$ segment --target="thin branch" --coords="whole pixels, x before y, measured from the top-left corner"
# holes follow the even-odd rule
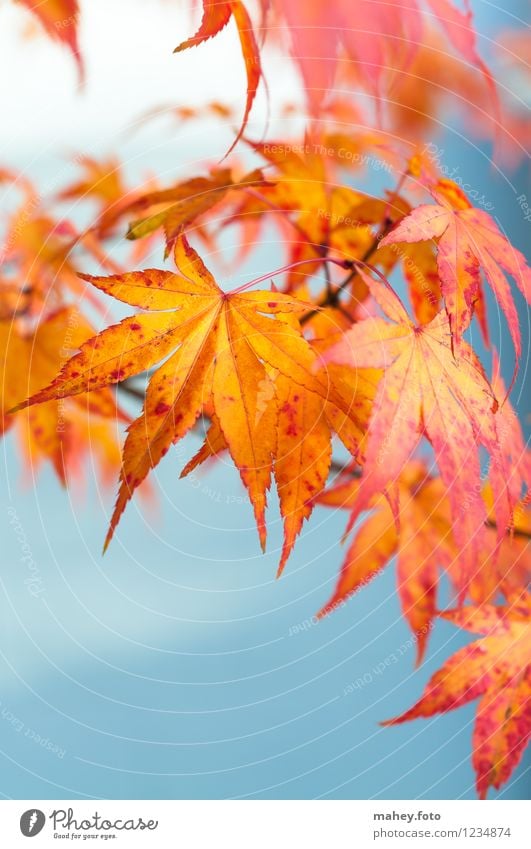
[[[324,274],[325,278],[326,291],[327,297],[332,297],[333,289],[330,272],[330,269],[328,263],[325,263],[323,267]],[[323,256],[326,256],[328,252],[328,245],[321,245]]]
[[[518,537],[524,539],[531,539],[531,532],[526,531],[521,529],[513,528],[509,528],[506,532],[507,535]],[[493,529],[497,529],[497,525],[495,521],[488,518],[485,523],[486,526]]]
[[[357,263],[363,264],[369,261],[378,248],[380,242],[390,230],[394,223],[390,219],[386,219],[381,229],[365,252],[359,260],[345,261],[345,265],[348,264],[352,266],[348,274],[338,287],[332,290],[328,290],[323,298],[318,304],[316,308],[303,315],[300,320],[300,324],[305,324],[309,320],[322,308],[326,306],[332,306],[337,307],[341,293],[349,286],[358,275]]]
[[[329,305],[337,307],[341,293],[354,281],[358,274],[358,270],[356,266],[356,262],[362,263],[367,263],[377,250],[381,241],[389,232],[395,223],[390,216],[390,210],[393,203],[400,191],[404,182],[409,175],[409,170],[402,173],[394,190],[389,198],[386,208],[386,214],[379,231],[376,235],[373,241],[359,260],[350,261],[351,269],[349,273],[336,289],[331,289],[327,288],[325,295],[318,305],[318,309]],[[317,308],[301,317],[300,323],[304,324],[319,311]]]
[[[116,385],[116,389],[135,399],[140,401],[143,405],[145,398],[145,391],[140,388],[133,385],[127,380]]]

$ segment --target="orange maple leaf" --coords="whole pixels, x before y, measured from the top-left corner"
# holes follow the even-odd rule
[[[2,432],[16,423],[21,450],[32,470],[43,461],[50,462],[61,482],[65,485],[70,472],[79,471],[81,459],[96,447],[95,454],[99,455],[103,479],[108,480],[110,472],[116,472],[120,465],[116,463],[118,444],[116,429],[116,420],[129,421],[128,417],[117,407],[114,395],[109,388],[102,388],[87,395],[77,396],[71,400],[57,397],[16,416],[8,414],[9,409],[22,401],[29,394],[37,392],[50,383],[65,360],[94,334],[94,330],[75,308],[63,307],[48,316],[32,331],[21,330],[16,322],[0,322],[0,367],[3,377],[2,406]]]
[[[98,240],[89,230],[81,234],[68,219],[53,216],[41,209],[42,199],[33,186],[28,186],[26,197],[23,204],[10,216],[6,237],[5,261],[16,268],[16,278],[4,281],[11,287],[19,287],[19,297],[15,309],[16,313],[24,312],[31,315],[39,315],[44,307],[48,311],[51,307],[58,308],[63,306],[66,294],[72,294],[78,298],[85,293],[86,288],[80,281],[73,262],[72,252],[76,248],[82,248],[104,268],[116,272],[120,267],[107,257]],[[100,308],[99,300],[90,291],[87,296],[95,307]],[[4,294],[3,285],[0,296]]]
[[[325,485],[330,468],[332,455],[331,428],[327,416],[327,403],[323,397],[293,382],[284,375],[279,373],[274,376],[274,381],[268,380],[259,386],[257,396],[256,420],[266,415],[278,434],[272,449],[273,471],[278,491],[281,514],[284,522],[284,541],[277,575],[281,574],[304,522],[311,515],[314,505],[313,500]],[[182,471],[181,477],[185,477],[201,464],[228,448],[218,418],[214,415],[202,447]]]
[[[439,568],[449,568],[458,554],[452,537],[450,513],[442,480],[429,476],[426,466],[422,462],[413,460],[406,465],[398,482],[400,501],[400,521],[398,530],[387,502],[382,495],[374,499],[374,508],[355,535],[347,551],[335,590],[318,615],[322,616],[334,610],[371,581],[396,555],[397,559],[397,587],[403,613],[413,633],[417,646],[417,664],[422,661],[437,608],[436,601]],[[351,509],[356,506],[361,479],[351,478],[340,482],[316,498],[317,503],[325,506]]]
[[[117,215],[122,216],[127,213],[149,208],[149,215],[131,222],[127,234],[128,239],[135,240],[149,235],[161,227],[165,230],[166,246],[165,257],[168,256],[178,236],[225,197],[230,190],[242,190],[264,184],[262,173],[256,170],[244,176],[239,181],[232,177],[230,169],[214,169],[209,177],[198,177],[189,179],[167,189],[156,190],[145,193],[117,211]]]
[[[16,0],[33,13],[50,37],[64,44],[71,52],[77,64],[80,82],[84,80],[84,69],[83,60],[79,49],[77,33],[77,26],[80,14],[78,0]]]
[[[226,26],[232,15],[237,28],[247,76],[247,94],[244,114],[241,126],[235,139],[226,155],[230,153],[243,135],[262,75],[260,54],[251,19],[244,4],[239,0],[228,0],[228,2],[219,2],[219,0],[203,0],[203,16],[199,27],[194,36],[182,42],[175,48],[174,52],[179,52],[191,47],[196,46],[216,35]]]
[[[428,717],[455,709],[480,697],[473,733],[473,765],[475,769],[478,792],[482,799],[486,797],[489,787],[499,788],[510,776],[521,758],[531,732],[531,667],[529,660],[531,650],[530,597],[513,605],[499,606],[466,607],[442,613],[442,617],[459,627],[484,636],[456,652],[431,678],[421,699],[405,713],[382,724],[393,725],[421,717]]]
[[[265,382],[259,386],[256,415],[257,419],[275,409],[275,423],[277,434],[273,450],[273,469],[284,526],[284,540],[277,575],[281,574],[304,522],[312,514],[316,498],[325,486],[332,460],[332,437],[334,430],[348,450],[355,454],[363,440],[370,409],[370,401],[374,395],[377,371],[365,378],[350,371],[347,391],[336,375],[330,375],[335,388],[351,407],[349,416],[320,395],[294,383],[283,374],[277,373],[272,382]],[[185,477],[201,464],[228,449],[218,420],[213,413],[212,422],[201,448],[183,470],[180,477]]]
[[[142,415],[129,427],[125,446],[120,488],[106,543],[110,541],[118,521],[134,490],[167,452],[171,444],[182,438],[191,428],[207,403],[211,403],[230,453],[250,494],[262,546],[265,542],[266,493],[270,485],[275,451],[278,404],[273,386],[267,394],[269,402],[260,407],[265,387],[272,383],[271,369],[337,407],[346,417],[351,415],[352,399],[346,400],[319,369],[318,358],[298,327],[277,317],[306,311],[310,305],[278,292],[257,291],[224,293],[183,236],[176,243],[175,257],[180,274],[152,269],[107,277],[81,276],[117,299],[150,311],[127,318],[82,345],[79,353],[67,362],[53,382],[18,407],[22,407],[95,390],[119,382],[164,361],[150,378]]]
[[[268,370],[269,379],[258,386],[256,418],[273,415],[277,433],[273,451],[273,469],[284,527],[284,540],[277,575],[281,574],[305,520],[309,519],[319,494],[325,486],[332,460],[332,438],[334,431],[351,455],[357,456],[363,443],[375,390],[380,374],[376,369],[357,372],[353,369],[332,364],[328,370],[328,377],[336,395],[344,401],[342,408],[304,386],[294,383],[282,373]],[[209,411],[212,422],[201,448],[183,469],[180,477],[185,477],[197,467],[228,448],[215,413]],[[284,314],[278,318],[296,329],[298,324],[294,315]],[[311,345],[317,354],[331,343],[322,341]],[[330,335],[330,322],[325,329]]]

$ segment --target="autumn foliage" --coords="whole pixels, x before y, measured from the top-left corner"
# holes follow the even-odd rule
[[[267,492],[277,489],[285,535],[277,571],[284,570],[303,526],[317,504],[346,510],[346,551],[335,591],[319,615],[330,614],[382,570],[396,562],[397,592],[421,662],[433,624],[440,617],[476,636],[436,672],[419,701],[389,725],[454,709],[479,699],[471,745],[479,795],[506,782],[520,759],[531,727],[529,556],[531,458],[494,350],[487,368],[474,349],[469,328],[478,328],[488,348],[492,309],[485,292],[493,293],[515,348],[510,370],[518,371],[522,354],[519,308],[531,299],[531,270],[492,217],[440,170],[425,143],[442,102],[438,92],[441,43],[460,89],[482,107],[483,124],[474,123],[502,157],[515,157],[525,130],[505,145],[502,113],[514,128],[522,118],[509,110],[479,52],[471,15],[447,0],[382,4],[360,0],[205,2],[196,33],[176,33],[176,50],[201,49],[208,64],[208,41],[228,25],[237,27],[245,74],[242,114],[215,102],[194,111],[176,106],[176,121],[200,120],[203,109],[236,127],[233,141],[218,161],[175,184],[128,185],[117,162],[79,159],[79,178],[53,198],[42,200],[33,184],[1,170],[1,182],[18,184],[21,198],[6,227],[0,285],[0,355],[2,363],[2,432],[14,429],[30,464],[51,463],[63,484],[81,471],[84,456],[95,456],[101,481],[118,480],[118,495],[105,540],[108,547],[130,499],[170,449],[192,431],[203,434],[203,445],[182,470],[182,476],[224,453],[233,461],[250,498],[262,550],[266,547]],[[264,76],[260,52],[271,43],[274,49],[291,51],[306,93],[304,135],[264,141],[249,132],[249,116]],[[278,239],[280,263],[226,292],[210,270],[210,254],[223,252],[223,234],[236,227],[242,248],[234,261],[236,271],[272,229]],[[19,0],[35,14],[46,31],[70,50],[83,74],[77,37],[78,3]],[[81,231],[56,210],[65,199],[97,205],[92,226]],[[105,312],[113,299],[131,308],[131,314],[96,334],[88,316]],[[111,257],[116,235],[132,241],[128,264]],[[439,610],[439,581],[451,584],[454,602],[450,610]],[[144,253],[160,244],[161,268],[142,268]],[[337,80],[370,97],[374,109],[368,115],[367,97],[347,96]],[[141,400],[136,419],[127,413],[131,396]],[[377,171],[386,186],[372,191],[371,176]],[[364,26],[351,28],[353,12]],[[100,273],[86,274],[89,261]]]

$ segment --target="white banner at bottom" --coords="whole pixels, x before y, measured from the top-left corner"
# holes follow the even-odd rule
[[[0,830],[2,847],[43,847],[68,845],[114,846],[118,849],[130,847],[183,847],[193,849],[287,849],[298,847],[306,849],[364,849],[370,847],[461,849],[486,846],[498,849],[527,849],[531,844],[530,828],[526,818],[526,803],[519,801],[367,801],[363,800],[319,801],[302,800],[224,801],[161,801],[141,800],[63,801],[0,801]]]

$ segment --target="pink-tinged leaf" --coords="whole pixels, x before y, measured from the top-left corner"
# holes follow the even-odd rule
[[[494,413],[497,403],[479,362],[471,348],[462,340],[458,357],[453,350],[447,317],[442,311],[429,324],[416,327],[406,320],[393,324],[378,318],[370,318],[357,324],[343,335],[343,339],[324,356],[325,361],[346,363],[358,368],[380,366],[385,368],[374,403],[364,452],[365,459],[357,506],[352,514],[351,523],[378,493],[391,493],[423,433],[431,443],[451,503],[455,541],[463,550],[460,588],[466,590],[485,533],[486,509],[480,494],[481,469],[479,464],[478,447],[483,444],[495,462],[502,463]],[[384,285],[369,278],[372,292]]]
[[[480,282],[479,269],[482,269],[506,317],[515,347],[517,358],[521,353],[521,337],[518,316],[508,281],[504,272],[510,273],[525,298],[531,303],[531,273],[522,254],[514,248],[500,232],[488,213],[470,207],[455,211],[446,206],[422,205],[406,216],[381,242],[381,246],[403,241],[412,243],[429,239],[438,239],[438,265],[442,293],[445,300],[454,339],[458,344],[472,317],[475,302],[480,294]]]
[[[421,717],[428,717],[455,709],[475,699],[480,698],[473,736],[473,757],[478,793],[484,799],[491,785],[498,789],[510,777],[521,758],[531,732],[531,669],[529,661],[531,649],[531,626],[529,620],[529,596],[518,604],[502,607],[466,607],[443,614],[444,618],[461,627],[486,635],[456,652],[431,678],[420,700],[403,714],[383,724],[393,725]]]
[[[277,9],[285,18],[290,31],[292,54],[300,69],[310,106],[313,112],[317,111],[327,91],[331,88],[336,73],[338,45],[339,23],[341,19],[340,4],[332,4],[324,0],[315,0],[311,2],[301,3],[296,0],[276,0]]]
[[[457,555],[451,532],[450,512],[441,479],[430,477],[424,464],[414,459],[404,468],[398,484],[399,524],[398,530],[387,501],[383,497],[375,498],[372,511],[356,533],[348,549],[334,593],[319,615],[323,615],[335,609],[367,584],[396,556],[397,564],[397,588],[403,614],[411,629],[417,648],[417,664],[422,660],[436,612],[436,600],[439,568],[446,569],[452,564]],[[355,510],[361,481],[351,478],[349,482],[342,482],[328,490],[316,499],[318,504]]]
[[[318,615],[321,617],[333,611],[370,582],[392,558],[396,553],[398,542],[398,533],[390,511],[383,504],[380,509],[375,510],[363,523],[360,529],[355,535],[347,551],[336,587],[330,599],[320,611]]]
[[[374,96],[379,98],[385,93],[383,82],[392,83],[393,71],[407,67],[413,59],[421,41],[423,25],[416,0],[396,0],[392,4],[363,0],[357,0],[355,6],[347,0],[337,0],[333,3],[320,0],[304,3],[293,0],[277,0],[277,8],[286,21],[290,31],[293,57],[300,69],[311,110],[316,113],[334,81],[340,46],[344,48],[348,56],[354,63],[364,83]]]
[[[344,13],[342,40],[350,56],[356,63],[368,87],[379,98],[385,94],[382,84],[386,77],[392,84],[394,71],[407,69],[412,61],[421,43],[423,28],[423,23],[416,0],[397,0],[391,4],[369,0],[358,0],[354,9],[349,0],[343,0],[342,5]]]
[[[491,95],[494,106],[496,121],[500,120],[500,108],[497,87],[491,72],[479,55],[477,50],[476,35],[473,24],[473,17],[469,0],[465,0],[465,10],[461,11],[449,0],[428,0],[429,5],[448,37],[450,42],[466,61],[481,71]]]
[[[521,759],[527,745],[531,731],[531,669],[529,668],[521,674],[501,685],[499,690],[486,693],[479,703],[474,730],[472,746],[473,751],[472,763],[476,773],[476,783],[478,794],[482,799],[486,798],[490,785],[499,790],[508,779]]]

